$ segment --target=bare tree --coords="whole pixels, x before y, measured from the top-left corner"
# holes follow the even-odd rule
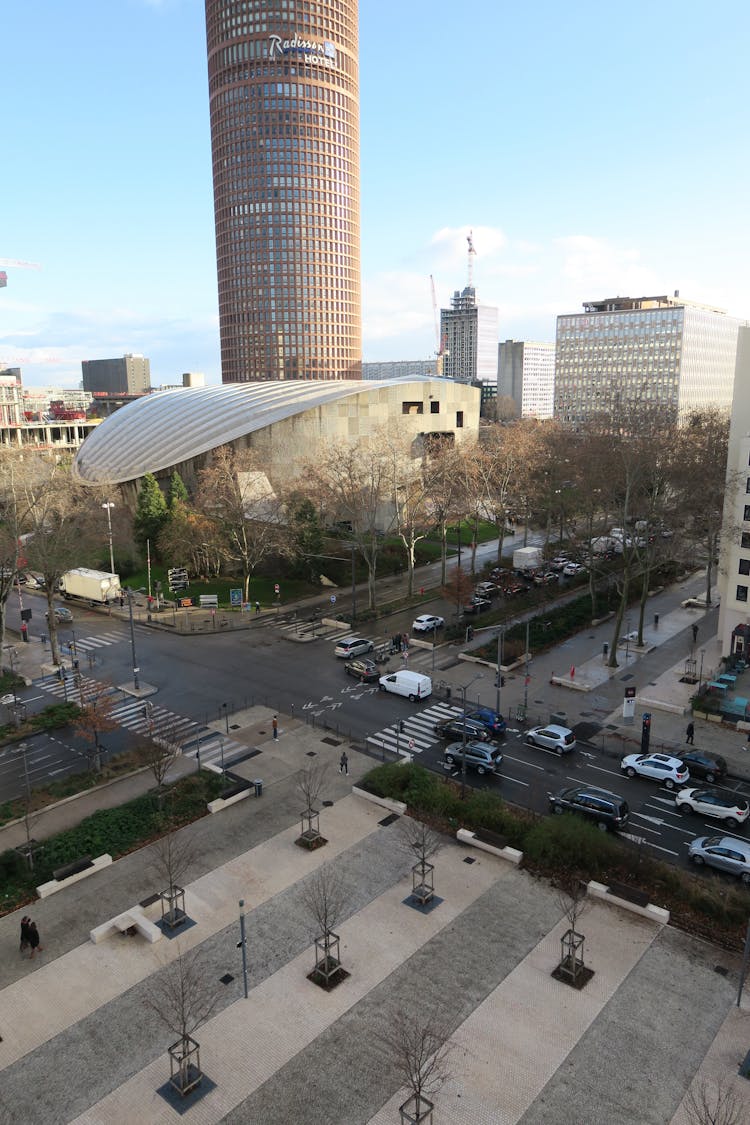
[[[92,747],[87,753],[89,764],[96,772],[100,772],[102,768],[104,748],[100,740],[100,734],[117,729],[118,723],[112,716],[113,703],[111,684],[99,684],[85,697],[80,689],[80,710],[73,723],[75,731]],[[81,682],[78,676],[79,689]]]
[[[433,865],[430,861],[443,848],[444,840],[440,835],[423,822],[410,817],[404,817],[400,822],[400,842],[402,847],[414,861],[412,868],[413,882],[413,895],[424,905],[434,897]]]
[[[691,1085],[684,1103],[684,1108],[690,1125],[742,1125],[747,1119],[747,1110],[744,1100],[739,1097],[737,1092],[729,1082],[700,1080]]]
[[[305,808],[301,815],[301,831],[300,842],[308,847],[317,846],[322,840],[319,828],[319,813],[316,808],[328,770],[325,764],[308,763],[298,775],[296,785],[297,790],[305,803]]]
[[[156,783],[159,808],[163,805],[166,779],[170,769],[182,754],[181,743],[176,724],[161,729],[158,737],[153,734],[150,704],[145,703],[148,722],[148,731],[138,748],[138,759],[150,769]]]
[[[576,987],[582,987],[594,973],[585,967],[583,951],[585,938],[577,929],[578,922],[588,905],[586,898],[587,890],[586,884],[578,878],[572,876],[561,881],[558,885],[558,902],[569,924],[569,928],[561,937],[561,959],[553,974],[556,978]]]
[[[441,582],[445,585],[447,562],[447,528],[452,519],[461,515],[461,491],[460,468],[462,453],[439,439],[441,435],[432,435],[432,440],[428,441],[426,436],[426,457],[424,471],[428,503],[434,525],[439,529],[441,548]]]
[[[442,589],[442,595],[455,607],[456,621],[461,617],[463,604],[468,601],[473,589],[473,582],[470,576],[466,574],[461,567],[456,567],[448,576],[447,580]]]
[[[337,871],[328,864],[314,873],[302,884],[301,893],[302,902],[315,926],[315,963],[313,974],[327,987],[332,986],[341,970],[339,955],[339,936],[334,932],[343,914],[348,895],[346,887]]]
[[[170,820],[168,831],[150,846],[152,862],[164,889],[160,891],[162,906],[162,918],[165,924],[173,928],[186,920],[184,905],[184,889],[182,885],[185,876],[197,857],[197,848],[195,843],[187,833],[187,829],[178,830]]]
[[[587,898],[587,884],[579,879],[571,876],[560,879],[557,885],[558,895],[557,900],[559,906],[567,920],[571,930],[578,932],[577,925],[582,915],[588,908],[590,902]]]
[[[177,959],[152,978],[145,999],[146,1004],[169,1030],[180,1038],[169,1049],[171,1064],[171,1083],[183,1097],[198,1085],[202,1077],[200,1066],[199,1045],[193,1037],[195,1032],[212,1016],[220,997],[212,985],[214,975],[209,966],[203,965],[200,954],[195,952],[185,954],[179,951]]]
[[[408,596],[412,598],[414,591],[414,575],[417,543],[424,539],[434,526],[429,479],[424,470],[423,461],[415,461],[411,454],[411,442],[406,440],[400,441],[385,436],[391,455],[391,470],[390,483],[395,516],[395,530],[403,544],[407,560],[408,582]]]
[[[408,1002],[402,1001],[392,1018],[386,1031],[375,1033],[375,1041],[380,1052],[393,1068],[401,1083],[409,1092],[410,1096],[400,1108],[403,1114],[410,1114],[409,1119],[416,1125],[429,1120],[434,1105],[430,1099],[450,1077],[449,1057],[455,1045],[450,1042],[450,1029],[438,1011],[422,1011],[424,999],[417,993]]]

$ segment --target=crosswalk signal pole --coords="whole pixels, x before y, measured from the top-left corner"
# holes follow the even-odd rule
[[[133,612],[133,590],[128,587],[127,591],[129,614],[133,678],[134,690],[138,692],[140,688],[135,643],[134,621]]]

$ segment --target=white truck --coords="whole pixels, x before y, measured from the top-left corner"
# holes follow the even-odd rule
[[[105,572],[96,571],[88,568],[75,568],[66,572],[61,576],[59,586],[60,591],[66,599],[78,598],[101,604],[121,598],[122,592],[118,575]]]
[[[539,568],[543,565],[543,557],[542,548],[538,547],[528,546],[515,549],[513,553],[513,566],[514,570],[528,572],[533,571]]]

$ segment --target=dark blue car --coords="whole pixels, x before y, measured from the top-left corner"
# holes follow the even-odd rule
[[[493,709],[484,707],[476,707],[471,710],[467,709],[466,716],[474,721],[482,724],[488,732],[495,736],[500,736],[505,734],[506,730],[506,723],[502,715]]]

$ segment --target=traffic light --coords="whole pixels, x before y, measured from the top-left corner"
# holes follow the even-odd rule
[[[405,730],[405,721],[402,719],[403,720],[399,720],[399,730],[402,734]]]
[[[643,712],[642,717],[641,753],[648,753],[650,739],[651,717],[651,713]]]

